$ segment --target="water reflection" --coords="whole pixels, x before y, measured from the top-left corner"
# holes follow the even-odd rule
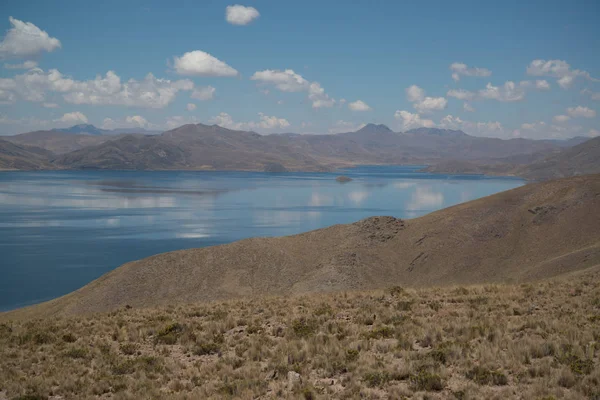
[[[403,218],[412,218],[440,208],[522,185],[517,179],[434,176],[415,172],[418,167],[362,167],[342,172],[354,180],[344,185],[338,185],[334,178],[340,173],[286,173],[274,175],[246,172],[110,172],[0,173],[0,246],[3,252],[0,268],[0,310],[49,298],[67,293],[125,262],[167,251],[225,243],[253,236],[274,236],[294,234],[335,224],[351,222],[374,215],[391,215]]]

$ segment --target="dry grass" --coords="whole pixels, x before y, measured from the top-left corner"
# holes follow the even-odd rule
[[[163,398],[304,398],[355,398],[380,399],[395,398],[460,399],[561,399],[600,398],[600,272],[596,269],[565,278],[518,286],[477,286],[418,290],[395,287],[388,290],[286,298],[265,298],[147,309],[125,308],[111,313],[88,316],[0,324],[0,399],[88,398],[144,399]]]

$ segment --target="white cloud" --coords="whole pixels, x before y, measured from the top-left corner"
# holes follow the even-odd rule
[[[519,84],[520,87],[530,89],[528,88],[533,88],[539,90],[549,90],[550,86],[549,82],[545,80],[541,80],[531,81],[525,80],[527,81],[521,81]]]
[[[424,113],[435,110],[441,110],[445,109],[447,105],[447,100],[442,97],[431,98],[433,97],[425,97],[423,100],[417,103],[413,104],[416,110],[420,113]]]
[[[411,196],[411,200],[405,205],[408,210],[430,210],[439,208],[443,205],[444,201],[444,197],[441,192],[437,192],[433,190],[429,187],[418,186]]]
[[[460,100],[471,100],[475,98],[476,97],[476,93],[472,92],[462,89],[452,89],[447,92],[447,96],[456,98]]]
[[[169,116],[166,121],[164,125],[164,128],[168,129],[172,129],[188,124],[196,124],[200,122],[196,116]]]
[[[37,67],[25,73],[11,78],[0,79],[0,91],[6,91],[27,101],[40,102],[45,102],[47,93],[61,93],[65,101],[72,104],[111,105],[118,105],[154,108],[164,108],[173,101],[179,91],[188,91],[194,88],[194,83],[187,79],[174,81],[155,78],[152,74],[148,74],[141,82],[131,79],[126,82],[122,82],[119,76],[113,71],[108,71],[104,77],[98,75],[94,80],[82,81],[77,81],[65,76],[56,69],[51,69],[47,73]]]
[[[45,102],[44,104],[43,102],[43,107],[46,108],[58,108],[59,106],[58,104],[49,102]]]
[[[30,69],[34,68],[38,66],[38,63],[35,61],[25,61],[25,62],[18,64],[12,64],[6,63],[4,64],[4,68],[9,69]]]
[[[39,55],[42,51],[51,52],[61,47],[61,42],[57,39],[49,36],[48,33],[42,30],[35,25],[29,22],[24,22],[12,17],[8,17],[12,27],[0,43],[0,59],[21,58]]]
[[[426,113],[435,110],[441,110],[447,107],[447,100],[442,97],[425,97],[425,91],[417,85],[412,85],[406,89],[406,94],[408,101],[412,102],[415,109],[420,113]]]
[[[423,89],[416,85],[412,85],[406,89],[406,92],[407,100],[412,103],[421,101],[425,96],[425,93]]]
[[[192,103],[188,103],[186,107],[186,108],[188,111],[192,111],[196,110],[197,106],[196,105]]]
[[[557,78],[557,82],[561,88],[566,89],[570,88],[577,77],[581,77],[596,82],[600,81],[599,79],[592,78],[588,72],[571,68],[571,67],[566,61],[560,60],[544,60],[538,59],[531,62],[527,69],[527,74],[534,76],[548,76]]]
[[[503,127],[501,123],[497,121],[479,122],[463,120],[459,117],[456,117],[451,115],[447,115],[441,119],[438,128],[460,130],[471,135],[477,136],[498,137],[502,137],[506,138],[510,133]]]
[[[589,133],[588,131],[588,136],[591,137],[595,137],[600,136],[600,131],[595,129],[590,129]]]
[[[127,116],[125,120],[128,123],[133,125],[137,127],[144,127],[148,126],[148,122],[144,117],[137,115],[133,116]]]
[[[232,77],[238,76],[239,75],[238,71],[228,65],[224,62],[205,52],[200,50],[194,50],[196,51],[186,52],[183,56],[179,57],[175,56],[173,62],[174,67],[176,72],[181,75],[192,76]]]
[[[553,117],[553,121],[556,123],[563,123],[569,121],[571,117],[567,115],[558,115]]]
[[[506,81],[504,85],[500,87],[494,86],[490,83],[487,84],[485,89],[479,91],[479,96],[486,99],[491,99],[503,102],[511,102],[523,100],[525,96],[525,92],[521,86],[517,86],[514,82],[510,81]]]
[[[72,125],[79,124],[83,124],[88,123],[88,119],[87,118],[83,113],[79,112],[69,112],[71,113],[66,113],[60,118],[54,121],[57,122],[61,122]]]
[[[357,100],[357,101],[349,103],[348,108],[353,111],[367,111],[372,110],[370,106],[364,102],[360,100]]]
[[[576,118],[580,117],[587,118],[592,118],[596,116],[596,111],[584,106],[576,106],[578,107],[573,107],[567,108],[567,113],[572,117]]]
[[[205,101],[213,99],[216,90],[215,88],[211,86],[206,86],[208,87],[201,87],[194,89],[190,97],[194,99],[199,99],[197,100]]]
[[[332,107],[336,101],[328,96],[318,82],[310,82],[289,68],[283,71],[279,70],[268,70],[258,71],[253,74],[250,79],[264,83],[273,85],[279,90],[285,92],[307,92],[309,100],[311,100],[313,108],[325,108]]]
[[[109,129],[109,130],[121,128],[158,128],[158,126],[149,122],[143,117],[139,115],[132,116],[127,116],[121,120],[115,120],[111,118],[106,117],[101,125],[101,129]]]
[[[451,64],[449,68],[453,72],[452,75],[453,80],[458,81],[460,80],[460,76],[485,77],[489,76],[493,73],[491,71],[485,68],[481,68],[475,67],[469,68],[465,63],[460,63],[454,62],[456,63]]]
[[[429,119],[424,119],[418,114],[414,113],[414,114],[407,111],[401,110],[397,110],[394,115],[395,118],[400,121],[402,130],[408,130],[421,127],[435,127],[435,123]]]
[[[342,133],[349,132],[353,132],[358,130],[364,127],[366,125],[363,123],[358,123],[341,120],[337,120],[333,125],[328,128],[328,132],[332,134]]]
[[[253,7],[247,7],[239,5],[226,6],[226,21],[231,24],[238,25],[246,25],[259,17],[260,13]]]
[[[221,112],[220,114],[211,118],[210,122],[229,129],[238,130],[252,130],[257,129],[270,130],[286,128],[290,126],[290,124],[286,119],[273,116],[268,116],[263,113],[259,113],[260,121],[256,122],[252,121],[248,122],[235,122],[229,113]]]
[[[465,102],[464,104],[463,102],[463,110],[467,112],[472,112],[476,111],[469,103]]]
[[[310,83],[300,75],[289,69],[283,71],[279,70],[268,70],[258,71],[253,74],[250,79],[274,85],[279,90],[285,92],[297,92],[308,91]]]
[[[596,101],[600,100],[600,92],[594,92],[586,88],[581,91],[581,94],[585,95],[589,95],[592,100],[596,100]]]

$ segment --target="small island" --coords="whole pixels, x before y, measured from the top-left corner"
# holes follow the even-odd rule
[[[338,176],[336,179],[337,182],[342,183],[346,183],[352,181],[352,178],[350,178],[346,176]]]

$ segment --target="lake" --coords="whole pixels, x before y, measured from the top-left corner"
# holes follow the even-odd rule
[[[456,204],[520,186],[524,181],[514,178],[455,175],[437,175],[417,172],[419,166],[364,166],[334,173],[185,172],[118,171],[0,172],[0,310],[7,310],[51,299],[72,291],[126,262],[173,250],[221,244],[249,237],[289,235],[341,223],[350,223],[373,215],[390,215],[401,218],[412,218]],[[334,180],[341,173],[354,180],[343,185]]]

